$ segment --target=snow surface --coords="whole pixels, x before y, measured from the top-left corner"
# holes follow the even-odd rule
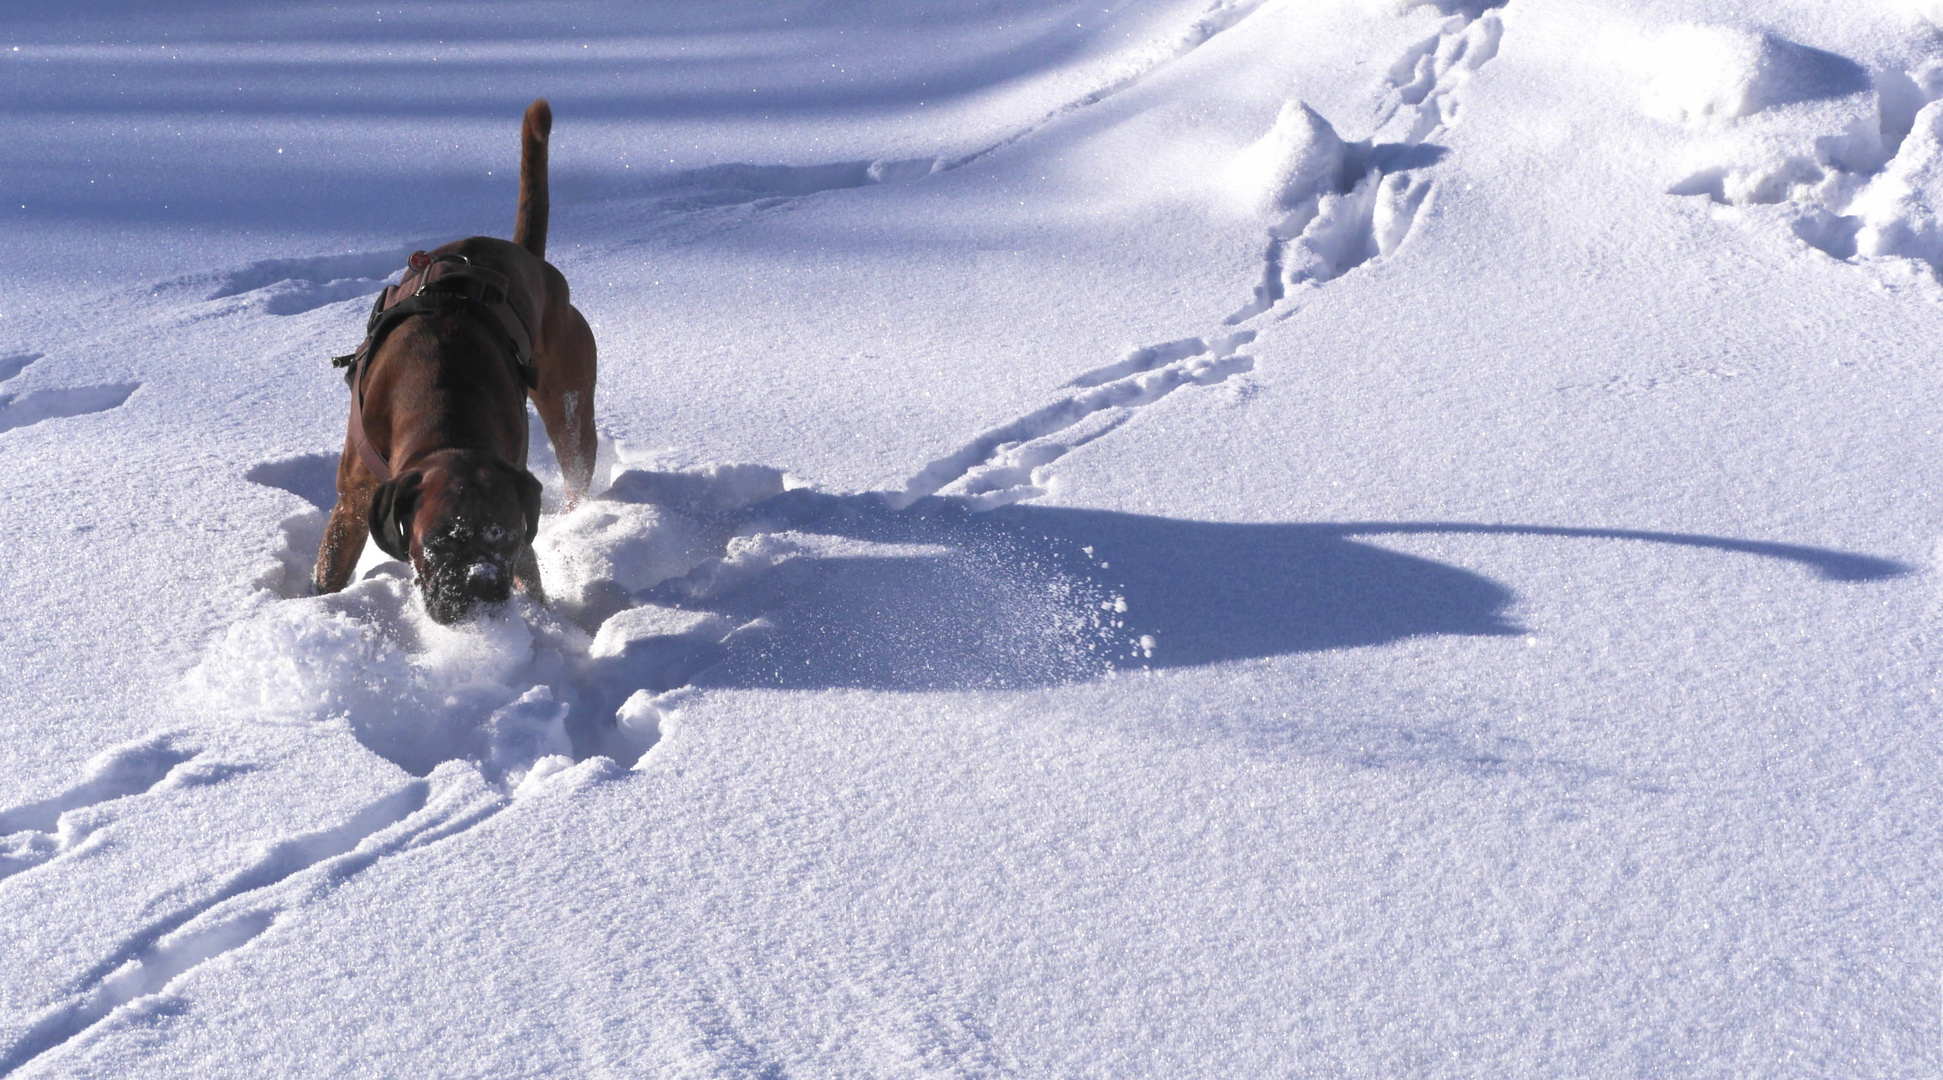
[[[103,2],[10,7],[0,37],[0,573],[0,1074],[24,1076],[1933,1077],[1943,1074],[1943,719],[1939,718],[1943,285],[1943,6],[1928,0],[1208,0],[350,5]],[[546,519],[537,546],[553,598],[449,629],[425,618],[397,564],[374,552],[342,595],[306,595],[346,409],[336,371],[374,293],[415,246],[511,228],[519,110],[543,93],[554,103],[552,250],[601,341],[602,497]]]

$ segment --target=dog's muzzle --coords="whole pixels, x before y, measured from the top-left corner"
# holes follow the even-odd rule
[[[496,562],[481,560],[466,566],[454,568],[421,583],[427,612],[440,624],[449,624],[467,618],[477,604],[499,605],[509,601],[513,583],[510,571]]]
[[[503,599],[508,589],[505,572],[496,564],[489,562],[474,563],[466,572],[464,588],[466,595],[481,600]]]

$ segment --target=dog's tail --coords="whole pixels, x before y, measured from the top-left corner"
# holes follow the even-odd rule
[[[519,193],[513,240],[538,258],[544,259],[549,210],[547,171],[547,145],[552,119],[549,103],[541,97],[535,100],[526,111],[521,131],[521,157]]]

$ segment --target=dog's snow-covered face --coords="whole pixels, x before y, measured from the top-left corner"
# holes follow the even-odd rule
[[[441,625],[463,620],[478,603],[503,604],[509,598],[522,557],[538,528],[541,485],[531,474],[490,455],[464,451],[440,451],[417,468],[380,487],[374,495],[371,516],[372,535],[389,554],[408,560],[414,568],[428,614]]]

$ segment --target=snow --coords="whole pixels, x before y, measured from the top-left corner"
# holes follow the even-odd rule
[[[0,158],[0,651],[0,1076],[1936,1076],[1943,1067],[1943,720],[1939,720],[1936,340],[1943,335],[1943,45],[1935,3],[1688,0],[1183,0],[726,4],[170,5],[125,1],[9,14]],[[519,111],[541,93],[554,105],[551,251],[601,343],[597,496],[566,509],[550,446],[532,447],[548,510],[536,546],[550,596],[448,628],[426,617],[401,566],[369,548],[350,589],[308,595],[347,405],[330,357],[353,347],[371,298],[417,246],[510,230]]]

